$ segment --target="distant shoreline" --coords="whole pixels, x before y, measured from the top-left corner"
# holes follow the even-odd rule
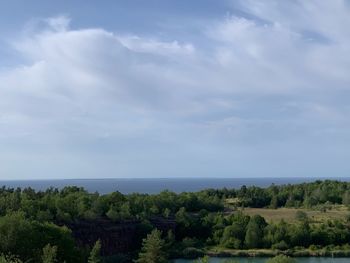
[[[38,179],[34,180],[0,180],[0,186],[15,188],[19,187],[22,188],[30,187],[36,190],[45,190],[52,187],[61,189],[66,186],[73,186],[82,187],[90,192],[98,192],[102,194],[105,194],[118,191],[124,194],[134,193],[135,192],[140,193],[155,194],[165,190],[173,191],[177,193],[184,192],[193,192],[211,188],[217,189],[228,188],[239,188],[244,185],[249,186],[267,187],[273,184],[279,185],[290,184],[297,184],[307,182],[312,182],[318,180],[327,180],[350,181],[350,177],[336,177],[332,178],[314,177],[287,177],[277,178],[273,177],[257,178],[216,178],[212,177],[208,178],[191,177],[187,178],[105,178],[91,179],[87,178],[83,179],[46,179],[42,180]]]
[[[192,176],[194,177],[118,177],[86,178],[46,178],[14,179],[0,179],[0,182],[25,181],[68,181],[81,180],[85,181],[96,180],[98,181],[103,180],[204,180],[237,180],[248,179],[252,180],[255,179],[262,180],[260,179],[273,180],[277,180],[292,179],[299,180],[297,179],[316,180],[350,180],[350,176],[336,177],[309,177],[301,176],[289,177],[291,176],[283,177],[276,177],[272,176],[258,177],[257,176],[251,177],[198,177]]]

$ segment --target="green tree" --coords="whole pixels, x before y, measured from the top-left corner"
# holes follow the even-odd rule
[[[241,248],[241,245],[242,241],[241,241],[245,234],[244,229],[241,228],[240,225],[234,222],[232,225],[228,226],[225,228],[222,236],[221,243],[222,245],[228,248],[233,248],[237,249]],[[243,233],[243,237],[242,235]]]
[[[171,210],[169,208],[165,208],[163,212],[163,216],[166,218],[170,218],[169,217],[171,213]]]
[[[57,246],[52,246],[49,244],[48,244],[43,248],[42,261],[44,263],[56,263],[57,261]]]
[[[287,244],[289,240],[288,231],[288,226],[285,221],[282,220],[278,223],[270,223],[265,229],[264,239],[267,246],[272,246],[272,248],[279,249],[285,249],[289,246]]]
[[[101,257],[101,241],[99,240],[97,240],[90,253],[90,255],[88,259],[88,263],[98,263],[102,262]]]
[[[293,227],[289,230],[289,234],[291,238],[291,243],[295,246],[301,246],[308,247],[310,244],[310,236],[311,232],[309,223],[306,221],[299,223],[292,226]]]
[[[262,246],[263,242],[264,232],[264,228],[266,227],[266,223],[263,217],[262,217],[258,215],[254,215],[250,220],[247,226],[247,228],[245,238],[245,244],[247,248],[259,248]]]
[[[117,210],[113,207],[111,207],[106,214],[107,217],[113,221],[117,221],[121,219],[121,217]]]
[[[161,237],[161,233],[158,229],[154,229],[151,233],[147,235],[147,237],[143,240],[141,252],[139,254],[139,258],[135,261],[138,263],[164,263],[168,262],[167,257],[165,251],[164,253],[165,242]]]

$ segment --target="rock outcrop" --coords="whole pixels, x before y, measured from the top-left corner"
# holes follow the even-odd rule
[[[120,222],[114,222],[105,218],[103,219],[98,219],[90,221],[86,220],[82,220],[70,223],[65,225],[72,230],[72,234],[78,245],[83,247],[86,246],[92,247],[97,240],[100,239],[102,244],[102,255],[112,255],[120,253],[127,253],[135,249],[139,244],[135,241],[140,240],[138,228],[141,224],[141,222],[137,220],[132,220]],[[149,220],[152,225],[165,233],[170,230],[175,231],[176,224],[174,219],[168,219],[160,217],[154,217]]]

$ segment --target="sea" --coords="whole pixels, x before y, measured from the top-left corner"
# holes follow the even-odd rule
[[[350,177],[342,178],[326,178],[306,177],[260,178],[198,178],[124,178],[102,179],[75,179],[39,180],[0,180],[0,186],[3,186],[11,188],[23,188],[30,187],[36,190],[45,190],[48,188],[52,187],[61,189],[66,186],[75,186],[82,187],[90,192],[97,192],[101,194],[105,194],[118,191],[124,194],[137,193],[155,194],[165,190],[173,191],[177,193],[184,192],[192,192],[210,188],[218,189],[227,188],[239,188],[244,185],[249,186],[253,186],[266,187],[272,184],[278,185],[302,183],[328,179],[344,181],[350,182]]]

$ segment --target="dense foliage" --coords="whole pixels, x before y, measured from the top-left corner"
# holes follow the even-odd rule
[[[143,241],[141,252],[140,251],[139,257],[136,263],[150,263],[148,262],[157,263],[166,263],[167,261],[167,257],[165,253],[165,241],[161,238],[162,233],[158,230],[155,229],[149,234],[147,236]]]
[[[304,212],[298,212],[295,221],[291,223],[280,221],[268,222],[259,215],[249,216],[244,213],[243,207],[266,207],[270,208],[287,207],[319,209],[336,204],[350,205],[350,183],[334,181],[317,181],[312,183],[279,186],[273,185],[267,188],[251,187],[244,186],[239,189],[205,190],[195,193],[184,193],[178,194],[168,191],[153,195],[136,193],[127,195],[116,192],[105,195],[90,193],[79,187],[67,187],[61,190],[51,188],[45,191],[35,191],[30,188],[22,189],[8,189],[4,187],[0,189],[0,254],[4,255],[1,260],[16,262],[32,260],[34,262],[104,262],[100,257],[101,243],[97,241],[94,247],[79,247],[73,238],[68,224],[85,220],[93,221],[103,218],[116,223],[137,220],[144,223],[153,217],[175,219],[176,227],[174,232],[166,232],[154,231],[150,234],[152,227],[146,228],[140,233],[139,240],[144,239],[143,248],[139,247],[125,259],[140,256],[139,262],[150,261],[146,259],[159,252],[160,262],[164,262],[167,257],[201,257],[206,247],[217,247],[232,249],[250,249],[269,248],[283,250],[301,247],[315,249],[330,246],[350,246],[350,225],[347,219],[335,219],[314,223]]]
[[[273,208],[282,207],[305,207],[310,208],[318,205],[329,204],[341,204],[350,205],[350,183],[330,180],[322,181],[319,180],[311,183],[280,185],[272,185],[267,188],[262,188],[254,186],[250,187],[243,186],[239,189],[206,190],[208,194],[222,198],[237,198],[236,205],[240,206],[261,208],[262,207],[269,207]]]

